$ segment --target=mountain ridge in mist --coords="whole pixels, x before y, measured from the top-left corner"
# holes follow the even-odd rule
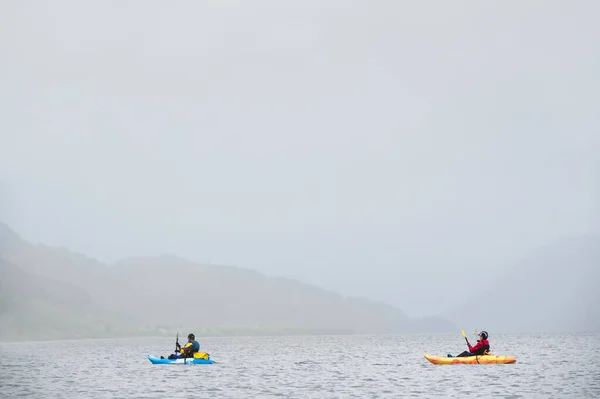
[[[266,276],[253,270],[236,267],[200,264],[172,255],[127,258],[109,265],[65,249],[30,243],[20,237],[5,224],[0,224],[0,339],[30,339],[103,337],[165,333],[182,324],[193,329],[198,335],[228,333],[400,333],[449,331],[454,327],[443,318],[412,319],[395,307],[359,298],[346,298],[336,293],[291,279]]]
[[[600,331],[600,291],[597,287],[600,283],[600,233],[595,232],[584,235],[558,240],[540,248],[501,274],[496,276],[483,273],[478,281],[464,282],[468,287],[476,293],[467,303],[462,306],[442,314],[443,317],[489,331],[508,332],[591,332]]]

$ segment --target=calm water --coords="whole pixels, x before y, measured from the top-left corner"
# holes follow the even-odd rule
[[[516,356],[518,363],[511,365],[467,365],[435,366],[423,359],[423,353],[444,355],[449,352],[456,354],[465,349],[464,341],[460,334],[452,335],[394,336],[341,336],[200,338],[201,350],[209,352],[218,363],[211,365],[151,365],[145,354],[168,355],[174,346],[173,339],[154,338],[134,339],[12,343],[0,343],[0,397],[73,398],[106,398],[281,397],[326,397],[347,398],[406,397],[427,398],[431,397],[578,398],[600,397],[600,334],[562,335],[490,335],[493,353]],[[537,348],[528,347],[536,342]]]

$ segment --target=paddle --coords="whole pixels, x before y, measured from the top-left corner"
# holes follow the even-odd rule
[[[470,344],[467,338],[466,334],[463,329],[461,329],[461,333],[462,335],[465,339],[468,346],[470,346]]]
[[[176,348],[175,353],[177,354],[179,351],[180,345],[178,341],[178,332],[177,330],[176,339]],[[184,352],[184,364],[186,364],[186,355]]]

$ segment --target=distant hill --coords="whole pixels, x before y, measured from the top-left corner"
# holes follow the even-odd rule
[[[466,282],[462,289],[469,289],[475,293],[471,300],[459,309],[449,312],[445,316],[465,326],[499,332],[600,332],[600,234],[589,235],[562,241],[542,248],[502,275],[494,278],[483,272],[479,278]]]
[[[78,286],[58,280],[32,274],[0,258],[0,339],[22,339],[26,338],[45,339],[99,337],[121,330],[123,334],[133,329],[133,325],[128,322],[126,318],[97,307],[90,296],[85,290]]]
[[[175,256],[164,256],[125,259],[110,266],[64,249],[32,244],[22,239],[5,225],[0,223],[0,339],[34,339],[114,336],[170,333],[180,326],[199,334],[359,333],[395,333],[448,331],[454,328],[449,322],[441,318],[410,319],[398,308],[358,298],[346,298],[328,291],[292,280],[268,277],[254,271],[235,267],[197,264]]]

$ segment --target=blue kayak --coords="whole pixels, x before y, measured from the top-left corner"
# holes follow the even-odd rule
[[[185,359],[181,358],[176,359],[172,359],[156,357],[151,355],[147,355],[149,360],[153,364],[213,364],[214,360],[210,359],[196,358],[189,358]]]

